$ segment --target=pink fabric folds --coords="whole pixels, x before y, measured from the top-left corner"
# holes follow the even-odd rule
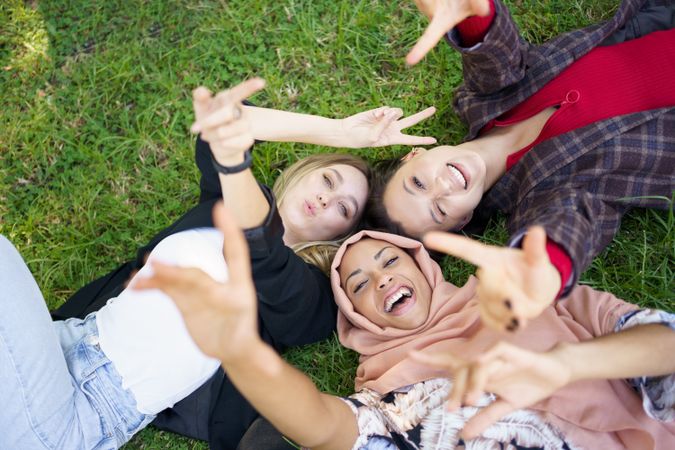
[[[463,287],[458,287],[444,281],[441,270],[418,241],[390,234],[372,231],[362,231],[348,239],[337,253],[331,271],[331,281],[339,311],[337,325],[341,344],[361,354],[355,381],[356,390],[368,388],[383,394],[404,386],[442,376],[439,372],[412,361],[407,355],[411,349],[430,353],[447,352],[467,358],[486,350],[501,339],[531,350],[544,351],[563,341],[578,342],[612,332],[619,317],[637,307],[622,301],[608,293],[599,292],[587,287],[576,287],[568,298],[549,308],[523,330],[510,334],[498,333],[482,326],[475,294],[476,279],[472,276]],[[649,418],[643,410],[640,397],[622,380],[596,380],[574,383],[560,390],[553,396],[532,407],[564,432],[570,443],[583,448],[671,449],[675,440],[675,423],[664,424]],[[365,238],[379,239],[407,250],[414,258],[433,290],[428,320],[416,330],[403,330],[389,327],[381,328],[356,312],[341,286],[337,269],[346,250],[353,244]]]

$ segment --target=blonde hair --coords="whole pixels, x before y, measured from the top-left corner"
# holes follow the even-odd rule
[[[275,196],[278,208],[282,205],[288,190],[297,184],[299,180],[314,170],[320,169],[339,164],[351,166],[363,173],[367,180],[370,189],[370,169],[368,165],[362,158],[351,154],[322,153],[309,156],[296,162],[284,170],[274,183],[272,190]],[[361,220],[358,220],[353,227],[343,235],[329,241],[317,241],[299,242],[290,248],[307,263],[315,265],[328,275],[332,261],[341,243],[361,226]]]

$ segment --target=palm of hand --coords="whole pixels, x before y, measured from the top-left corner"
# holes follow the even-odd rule
[[[195,277],[192,285],[186,285],[181,292],[175,292],[172,296],[175,300],[177,296],[183,297],[184,301],[177,302],[182,313],[188,330],[195,342],[205,354],[222,360],[230,358],[242,350],[242,343],[247,342],[251,339],[252,335],[256,335],[257,321],[254,289],[245,283],[232,282],[224,284],[218,283],[202,272],[203,276]]]
[[[436,142],[435,138],[409,135],[402,133],[403,129],[410,127],[427,118],[435,113],[435,107],[430,107],[407,117],[403,117],[403,111],[399,108],[391,108],[386,106],[353,115],[342,120],[342,130],[344,135],[349,137],[351,147],[355,148],[370,147],[377,147],[391,145],[430,145]]]

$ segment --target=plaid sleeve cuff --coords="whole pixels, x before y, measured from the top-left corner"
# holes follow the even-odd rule
[[[644,411],[653,419],[664,422],[675,421],[675,374],[656,377],[639,377],[626,380],[642,395]],[[643,309],[633,311],[624,315],[617,321],[614,331],[616,332],[628,329],[638,325],[659,324],[666,326],[675,331],[675,314],[653,309]]]
[[[495,9],[494,0],[489,0],[490,6],[490,11],[488,15],[483,17],[479,16],[471,16],[459,23],[456,28],[459,35],[459,39],[463,47],[472,47],[482,41],[489,30],[495,15]]]
[[[550,260],[553,265],[559,272],[561,279],[561,286],[556,298],[560,298],[563,292],[566,288],[571,278],[573,268],[571,259],[563,247],[550,239],[547,239],[546,248]]]

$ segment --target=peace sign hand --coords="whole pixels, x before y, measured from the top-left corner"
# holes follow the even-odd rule
[[[406,57],[406,63],[410,65],[417,64],[438,42],[449,31],[466,18],[474,15],[485,16],[490,13],[490,0],[415,0],[416,6],[431,20],[426,30]]]
[[[551,264],[546,249],[546,235],[543,227],[535,226],[529,229],[523,241],[522,249],[486,245],[468,238],[448,233],[430,232],[424,238],[425,246],[465,260],[479,267],[476,273],[478,279],[477,294],[482,319],[485,325],[494,329],[513,331],[525,325],[527,320],[536,317],[555,300],[561,286],[561,278],[557,269]]]
[[[413,136],[402,133],[403,129],[410,127],[432,116],[436,111],[436,107],[430,107],[407,117],[403,117],[403,111],[399,108],[385,106],[379,108],[359,113],[346,118],[342,119],[342,127],[343,133],[349,140],[347,146],[351,148],[378,147],[392,145],[430,145],[436,143],[436,139],[432,137]]]
[[[265,82],[260,78],[252,78],[241,83],[228,90],[221,91],[214,96],[206,87],[199,87],[193,91],[193,105],[195,113],[195,122],[190,129],[194,133],[200,133],[203,140],[209,143],[214,156],[219,163],[226,166],[234,165],[243,161],[243,154],[254,142],[247,112],[242,106],[242,101],[264,88]]]

